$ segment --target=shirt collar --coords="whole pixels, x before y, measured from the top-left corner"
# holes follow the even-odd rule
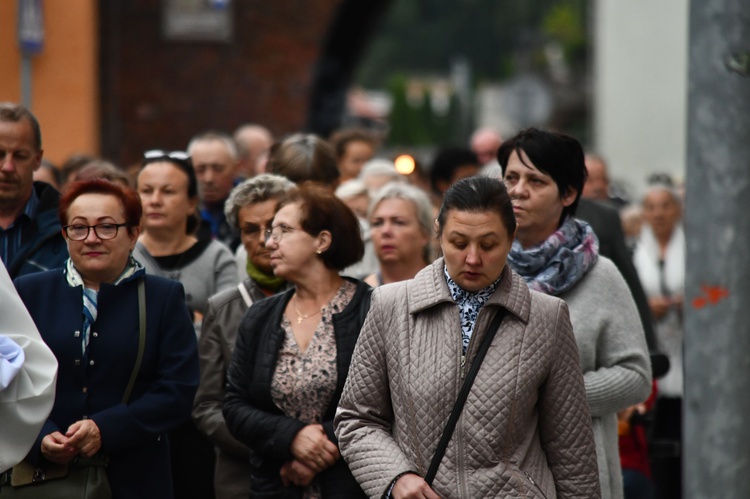
[[[32,186],[31,195],[25,206],[22,214],[26,215],[30,220],[34,219],[38,210],[39,204],[39,198],[36,193],[36,191]]]

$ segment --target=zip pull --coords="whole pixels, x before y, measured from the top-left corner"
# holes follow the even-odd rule
[[[460,376],[462,380],[463,378],[464,380],[465,372],[466,355],[462,353],[461,363],[461,372]]]
[[[537,485],[535,481],[533,479],[528,473],[524,471],[525,472],[523,472],[526,477],[530,482],[531,483],[536,486]]]

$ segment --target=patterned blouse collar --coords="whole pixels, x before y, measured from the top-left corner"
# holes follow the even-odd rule
[[[457,304],[461,307],[468,302],[479,302],[480,306],[484,304],[495,291],[501,279],[502,275],[492,283],[481,290],[476,292],[470,292],[460,287],[450,276],[447,270],[447,266],[444,266],[444,275],[452,297]]]

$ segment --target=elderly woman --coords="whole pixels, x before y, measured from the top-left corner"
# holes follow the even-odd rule
[[[214,489],[217,499],[246,499],[250,493],[247,465],[250,454],[249,449],[229,434],[222,412],[227,373],[242,317],[250,306],[266,297],[287,289],[288,285],[283,278],[274,276],[271,266],[270,253],[265,244],[265,230],[270,228],[279,200],[295,185],[284,177],[268,174],[261,174],[242,183],[233,190],[226,202],[225,212],[229,225],[240,233],[242,243],[250,257],[247,261],[247,278],[236,287],[219,293],[209,299],[208,310],[204,319],[199,346],[201,366],[201,380],[194,404],[193,418],[199,430],[205,434],[216,447],[216,465],[214,475]]]
[[[362,257],[363,249],[356,218],[343,202],[323,188],[306,185],[293,191],[280,202],[271,227],[267,229],[266,247],[271,253],[271,262],[275,275],[292,283],[294,288],[254,304],[242,320],[228,377],[224,414],[229,429],[233,436],[252,450],[249,467],[251,498],[349,498],[363,495],[345,463],[341,459],[332,421],[348,371],[352,352],[368,309],[371,288],[362,282],[340,276],[338,271]]]
[[[643,201],[643,224],[634,255],[634,263],[646,294],[655,320],[657,347],[669,357],[670,369],[665,376],[657,380],[658,394],[653,438],[680,443],[682,430],[683,364],[682,352],[684,331],[683,316],[683,303],[685,272],[685,235],[681,224],[682,198],[673,187],[664,183],[657,183],[649,186]],[[654,479],[661,498],[681,497],[681,476],[680,457],[678,453],[653,462]]]
[[[59,213],[70,256],[64,268],[19,278],[16,287],[46,343],[50,346],[59,363],[59,369],[54,407],[28,457],[34,465],[44,467],[51,463],[68,464],[78,457],[106,456],[109,462],[107,470],[113,498],[173,497],[167,433],[188,419],[199,376],[195,334],[185,303],[183,288],[179,283],[145,274],[144,268],[130,256],[139,235],[141,204],[136,193],[104,180],[71,183],[60,202]],[[139,303],[142,290],[145,294],[145,308]]]
[[[369,221],[374,248],[379,264],[379,270],[364,280],[373,287],[412,278],[431,261],[431,229],[433,224],[432,207],[429,197],[418,188],[402,183],[390,183],[381,189],[371,203]]]
[[[516,237],[508,257],[508,264],[524,278],[532,289],[564,299],[568,306],[579,352],[597,445],[598,466],[603,498],[623,498],[623,488],[617,442],[618,435],[617,412],[646,400],[651,390],[651,369],[642,325],[631,294],[623,278],[610,260],[598,254],[598,241],[589,224],[573,218],[586,177],[583,149],[576,140],[563,134],[528,129],[507,140],[501,147],[498,156],[518,224]]]
[[[209,297],[220,291],[234,287],[238,284],[236,264],[230,250],[220,242],[213,240],[199,240],[194,234],[197,225],[198,185],[196,175],[189,156],[183,152],[147,151],[144,156],[137,180],[137,188],[143,204],[142,232],[132,255],[144,265],[148,273],[176,280],[182,283],[185,289],[189,309],[193,312],[195,321],[198,326],[207,310]]]
[[[447,191],[438,218],[438,235],[444,256],[409,280],[378,288],[373,292],[372,305],[356,348],[335,423],[344,458],[369,497],[417,498],[520,497],[538,498],[599,497],[595,447],[574,338],[564,301],[534,292],[505,263],[517,227],[509,198],[501,182],[483,176],[460,180]],[[431,486],[423,479],[467,372],[473,369],[478,349],[487,337],[491,342]],[[491,338],[489,325],[502,317],[497,333]]]

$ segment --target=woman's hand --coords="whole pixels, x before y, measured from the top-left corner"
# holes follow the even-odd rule
[[[392,499],[441,499],[432,489],[422,477],[412,473],[408,473],[400,477],[396,482],[391,493]]]
[[[656,296],[648,299],[649,305],[651,309],[653,315],[656,320],[662,319],[667,313],[672,302],[669,298],[661,296]]]
[[[65,435],[68,439],[66,445],[75,449],[77,453],[89,457],[94,455],[101,449],[101,434],[99,428],[93,420],[89,419],[85,419],[74,423],[69,427]]]
[[[340,455],[337,446],[332,442],[328,438],[320,424],[312,424],[305,427],[296,434],[291,446],[291,450],[294,457],[316,473],[317,473],[331,466],[339,459]]]
[[[42,455],[49,461],[59,464],[68,464],[78,453],[77,449],[68,445],[69,438],[57,431],[45,436],[42,441],[41,446]]]
[[[296,459],[286,463],[282,467],[280,473],[282,482],[285,487],[292,485],[305,487],[311,484],[316,474],[314,471]]]

